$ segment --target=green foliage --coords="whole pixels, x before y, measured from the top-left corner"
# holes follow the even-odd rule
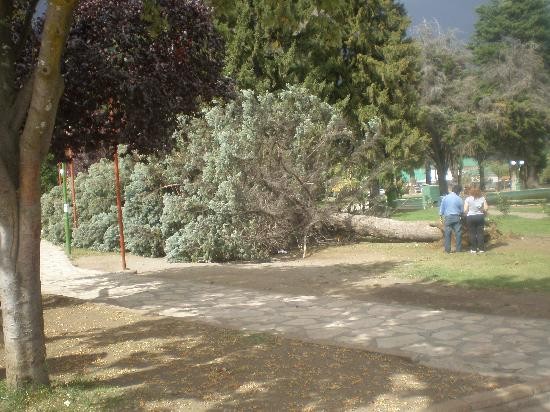
[[[97,163],[91,165],[88,171],[79,174],[75,180],[76,199],[78,211],[78,227],[73,229],[73,243],[75,247],[88,248],[101,251],[111,251],[119,249],[119,234],[116,209],[116,196],[114,180],[114,166],[112,160],[102,159]],[[119,164],[122,195],[123,197],[134,167],[134,162],[131,156],[124,156],[119,159]]]
[[[57,185],[58,181],[57,170],[58,170],[52,154],[48,154],[41,164],[40,177],[41,193],[43,194],[49,192],[53,187]]]
[[[119,249],[119,234],[116,211],[116,199],[114,181],[114,169],[112,160],[102,159],[97,163],[91,165],[87,172],[82,172],[76,177],[75,182],[76,201],[78,213],[78,227],[73,228],[72,235],[73,244],[75,247],[88,248],[101,251],[113,251]],[[60,244],[64,242],[63,209],[63,199],[61,186],[57,186],[42,196],[42,237],[54,243]],[[131,156],[122,156],[119,162],[121,183],[123,196],[130,179],[135,163]],[[124,148],[120,147],[119,152],[124,153]],[[130,242],[133,236],[129,236]]]
[[[257,96],[252,91],[245,91],[233,102],[215,107],[205,113],[203,118],[180,118],[180,127],[176,133],[180,153],[186,153],[186,159],[179,171],[180,195],[166,195],[164,199],[165,209],[162,219],[163,233],[167,236],[166,253],[170,260],[236,260],[261,259],[280,249],[289,248],[314,232],[332,206],[322,202],[329,192],[328,184],[333,163],[334,145],[340,140],[349,138],[350,133],[346,128],[342,118],[334,108],[300,88],[292,87],[278,93],[268,93]],[[175,164],[180,164],[181,159],[176,155]],[[171,169],[172,160],[168,158],[167,163]],[[169,174],[176,179],[173,169]]]
[[[149,25],[147,29],[148,32],[151,37],[154,38],[158,37],[159,35],[168,31],[170,27],[168,20],[165,15],[161,12],[161,8],[155,0],[143,0],[143,10],[141,15],[141,19]]]
[[[151,158],[143,163],[137,163],[125,188],[125,202],[123,211],[126,245],[129,251],[138,255],[155,257],[164,256],[163,248],[164,242],[161,231],[161,217],[163,209],[163,199],[161,189],[163,183],[162,168],[157,159]]]
[[[506,46],[505,39],[514,38],[523,43],[532,42],[538,44],[541,49],[541,55],[545,58],[547,67],[550,67],[550,0],[524,0],[520,1],[506,0],[491,0],[488,4],[480,6],[477,10],[479,18],[476,24],[472,43],[472,47],[479,61],[484,62],[497,58],[500,53]]]
[[[127,247],[133,253],[148,256],[162,256],[165,252],[170,260],[211,261],[264,259],[277,250],[290,248],[317,234],[327,215],[336,209],[338,203],[326,201],[331,197],[339,143],[352,137],[340,112],[302,88],[291,87],[281,92],[256,95],[251,91],[242,92],[235,101],[206,110],[201,118],[179,117],[180,126],[175,134],[177,149],[163,160],[126,155],[121,158],[120,166],[124,203],[125,235]],[[117,250],[119,236],[116,216],[112,161],[103,159],[77,177],[75,184],[80,225],[74,231],[73,246],[104,251]],[[47,237],[61,243],[62,226],[53,219],[57,213],[61,224],[61,192],[56,188],[45,196],[44,226]]]
[[[547,146],[546,153],[546,165],[543,171],[542,170],[541,179],[542,183],[546,184],[550,184],[550,152]]]
[[[421,63],[423,76],[420,90],[421,94],[421,104],[419,118],[421,130],[429,136],[429,142],[426,155],[435,165],[439,176],[445,176],[449,167],[455,166],[461,162],[465,145],[464,130],[471,120],[467,104],[472,99],[464,93],[470,90],[471,80],[468,75],[468,68],[471,62],[470,55],[464,46],[456,38],[452,32],[441,32],[439,25],[425,23],[415,28],[417,41],[421,51]],[[440,193],[447,193],[448,189],[445,179],[439,179]]]
[[[502,0],[493,0],[477,9],[479,17],[471,45],[474,54],[480,66],[480,84],[478,97],[477,118],[482,120],[480,130],[488,141],[490,149],[504,159],[512,159],[519,158],[525,160],[528,168],[540,172],[544,167],[543,148],[550,132],[550,114],[548,110],[550,91],[550,0],[526,0],[522,1]]]
[[[234,4],[223,0],[211,0],[215,10],[217,23],[226,36],[227,45],[226,72],[233,77],[241,88],[249,88],[260,92],[281,90],[288,84],[300,84],[324,100],[341,108],[355,134],[341,144],[346,150],[341,153],[344,175],[350,173],[360,181],[367,175],[373,180],[382,178],[391,183],[397,169],[421,162],[425,140],[416,128],[416,87],[420,79],[417,61],[418,48],[405,36],[409,21],[402,6],[395,2],[378,0],[369,2],[312,0],[285,1],[261,0],[257,1],[237,0]],[[376,117],[379,121],[378,133],[370,133],[367,123]]]
[[[502,196],[500,192],[497,194],[497,198],[495,206],[496,206],[497,210],[501,212],[504,216],[506,216],[510,213],[511,206],[510,202],[507,197]]]
[[[75,180],[76,194],[76,200],[79,210],[79,221],[86,221],[101,213],[106,213],[110,212],[112,206],[116,205],[116,197],[114,179],[114,170],[113,161],[106,159],[101,159],[98,163],[92,164],[86,172],[79,173]],[[121,156],[119,162],[120,177],[122,189],[122,195],[124,195],[124,191],[133,169],[135,163],[127,156]]]
[[[60,244],[64,242],[65,237],[64,233],[63,202],[63,194],[61,186],[55,186],[48,192],[43,194],[41,198],[41,213],[42,237],[53,243]]]
[[[117,222],[116,209],[113,207],[109,213],[102,212],[92,216],[90,220],[81,220],[78,227],[73,230],[73,243],[75,247],[92,249],[100,251],[108,251],[117,250],[118,244],[118,226]]]

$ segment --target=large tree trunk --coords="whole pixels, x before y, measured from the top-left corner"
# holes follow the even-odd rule
[[[441,164],[437,163],[439,164],[436,164],[436,168],[438,176],[438,183],[440,194],[441,196],[445,196],[448,192],[448,184],[446,178],[447,171],[448,169],[447,165]]]
[[[441,240],[442,233],[440,229],[425,222],[409,222],[363,215],[354,215],[346,213],[338,213],[330,216],[328,224],[338,230],[354,233],[360,236],[371,237],[383,240],[406,242],[412,241],[421,242],[431,242]]]
[[[19,176],[8,176],[10,163],[6,158],[0,159],[1,210],[0,215],[0,296],[2,308],[6,372],[7,381],[10,388],[20,388],[27,385],[49,384],[45,360],[45,345],[40,280],[40,165],[48,150],[63,86],[60,70],[61,60],[76,0],[50,0],[47,11],[38,62],[30,86],[30,104],[25,105],[9,115],[13,135],[7,141],[19,147],[14,167]],[[24,123],[23,132],[18,140],[17,136],[19,119]],[[3,133],[2,140],[6,139],[7,134]]]
[[[536,168],[533,164],[528,164],[527,167],[528,172],[527,175],[528,175],[527,180],[527,188],[538,188],[539,186],[539,179]]]
[[[484,162],[478,159],[479,175],[480,181],[479,186],[480,184],[480,188],[483,192],[485,189],[485,166]]]
[[[431,165],[428,161],[425,166],[426,182],[427,185],[431,185],[432,184],[431,175]]]

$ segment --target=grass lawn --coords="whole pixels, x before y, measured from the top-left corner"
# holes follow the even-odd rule
[[[534,205],[530,206],[512,206],[510,211],[513,213],[515,212],[528,213],[544,213],[543,205]]]
[[[550,254],[545,248],[550,246],[550,242],[546,239],[543,245],[535,245],[536,240],[516,240],[513,247],[501,245],[488,250],[485,254],[479,254],[473,255],[468,252],[451,254],[445,254],[440,250],[435,251],[429,250],[399,268],[399,275],[424,280],[432,280],[476,288],[512,288],[542,291],[550,291]]]
[[[491,288],[517,288],[542,291],[550,291],[550,225],[550,217],[541,219],[530,219],[512,215],[504,216],[490,216],[489,219],[495,222],[498,228],[505,236],[502,244],[492,248],[485,255],[471,255],[467,253],[445,255],[438,250],[434,253],[430,248],[419,250],[419,256],[415,258],[400,268],[400,275],[425,280],[436,280],[464,286]],[[393,216],[396,219],[406,221],[417,220],[434,221],[438,220],[438,208],[399,213]],[[514,207],[511,211],[532,212],[538,210],[542,212],[542,208],[536,207]],[[513,239],[514,236],[522,236],[524,239]],[[514,245],[506,247],[506,243]]]
[[[550,217],[539,219],[532,219],[524,218],[512,215],[506,216],[498,216],[490,218],[495,221],[499,230],[505,234],[512,234],[524,236],[550,236]]]
[[[5,380],[0,381],[0,410],[13,412],[36,411],[97,411],[118,410],[123,402],[122,395],[122,391],[117,388],[102,386],[90,381],[76,379],[66,383],[54,382],[50,388],[45,387],[34,390],[21,390],[16,392],[12,392],[7,389]]]
[[[404,221],[439,221],[439,208],[429,208],[423,210],[405,211],[401,211],[396,213],[391,216],[394,219]]]
[[[542,219],[532,219],[520,217],[512,215],[504,216],[493,216],[489,215],[489,219],[495,221],[500,231],[505,234],[514,234],[524,236],[550,236],[550,217]],[[394,219],[404,221],[439,221],[439,208],[428,208],[430,209],[402,212],[398,212],[391,217]],[[520,212],[528,211],[528,208],[514,207],[512,213],[515,211]],[[536,213],[537,207],[532,207],[532,213]],[[542,213],[542,208],[537,209]]]

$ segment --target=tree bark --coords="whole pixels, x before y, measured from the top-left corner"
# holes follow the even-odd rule
[[[437,163],[436,168],[438,176],[438,184],[441,196],[445,196],[448,192],[448,184],[446,179],[447,169],[448,169],[447,165]]]
[[[328,221],[328,225],[336,229],[354,233],[361,236],[372,237],[383,240],[406,242],[431,242],[440,240],[442,235],[441,230],[425,222],[409,222],[363,215],[354,215],[346,213],[340,213],[331,215]]]
[[[483,192],[485,189],[485,185],[486,187],[485,180],[485,166],[484,162],[478,159],[479,174],[480,180],[480,188]]]
[[[2,311],[7,385],[14,390],[29,385],[35,386],[49,383],[45,360],[45,344],[40,279],[40,165],[49,148],[59,101],[64,87],[60,72],[61,60],[76,0],[50,0],[46,15],[38,61],[32,84],[32,96],[28,107],[18,108],[27,114],[20,139],[15,132],[12,142],[16,142],[19,148],[17,169],[20,175],[15,179],[10,179],[5,162],[0,162],[1,211],[0,216],[0,298],[2,302]],[[22,114],[11,114],[13,118]]]
[[[527,168],[528,166],[527,188],[538,188],[539,186],[539,177],[536,169],[534,165],[528,163]]]

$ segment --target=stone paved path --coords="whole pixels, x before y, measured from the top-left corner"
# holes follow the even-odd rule
[[[526,378],[550,377],[550,320],[511,318],[392,304],[371,303],[329,296],[298,296],[270,293],[241,288],[233,288],[175,279],[131,274],[109,274],[73,267],[61,249],[42,241],[41,251],[42,261],[41,270],[43,292],[98,301],[168,316],[188,318],[219,326],[262,332],[277,333],[292,338],[409,356],[423,364],[455,370],[498,375],[514,375]]]

